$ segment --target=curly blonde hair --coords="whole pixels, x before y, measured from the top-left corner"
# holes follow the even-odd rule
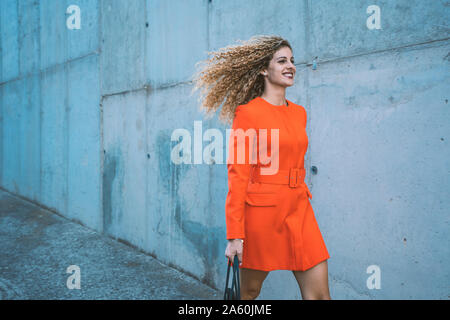
[[[199,101],[201,101],[200,108],[206,110],[206,116],[210,115],[212,116],[222,103],[225,100],[219,115],[220,120],[231,124],[234,118],[235,110],[238,105],[245,104],[251,100],[263,94],[264,88],[264,78],[259,72],[268,67],[270,62],[275,52],[282,47],[288,47],[292,50],[290,43],[286,40],[278,36],[257,35],[252,37],[248,41],[236,40],[241,44],[228,46],[217,51],[208,52],[208,55],[213,55],[210,58],[196,63],[195,66],[197,68],[199,64],[204,64],[202,68],[194,74],[193,79],[194,85],[191,94],[196,90],[201,89]]]

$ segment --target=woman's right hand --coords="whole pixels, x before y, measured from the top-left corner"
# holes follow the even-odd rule
[[[230,239],[229,241],[228,239],[228,244],[226,249],[225,252],[225,256],[233,262],[234,260],[234,256],[237,255],[238,257],[239,263],[241,266],[242,262],[243,240],[242,239]]]

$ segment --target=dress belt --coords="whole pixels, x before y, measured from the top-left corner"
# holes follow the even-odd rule
[[[290,188],[295,188],[299,186],[303,186],[307,188],[306,189],[309,198],[312,198],[312,195],[304,181],[306,172],[304,168],[291,168],[287,170],[278,170],[277,174],[267,175],[260,175],[260,167],[256,167],[253,171],[251,177],[251,182],[256,182],[274,184],[288,184]]]

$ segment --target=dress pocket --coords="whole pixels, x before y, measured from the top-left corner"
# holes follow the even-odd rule
[[[246,203],[251,206],[276,206],[277,204],[277,200],[278,198],[276,193],[247,193],[246,198]]]

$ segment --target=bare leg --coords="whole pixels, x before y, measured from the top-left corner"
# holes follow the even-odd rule
[[[313,299],[327,300],[331,300],[328,284],[328,265],[326,259],[315,266],[307,270],[303,271],[292,271],[297,281],[302,295],[302,299],[306,300]]]
[[[256,299],[259,295],[263,282],[268,275],[269,271],[264,271],[244,268],[240,268],[240,278],[241,296],[241,300],[252,300]]]

